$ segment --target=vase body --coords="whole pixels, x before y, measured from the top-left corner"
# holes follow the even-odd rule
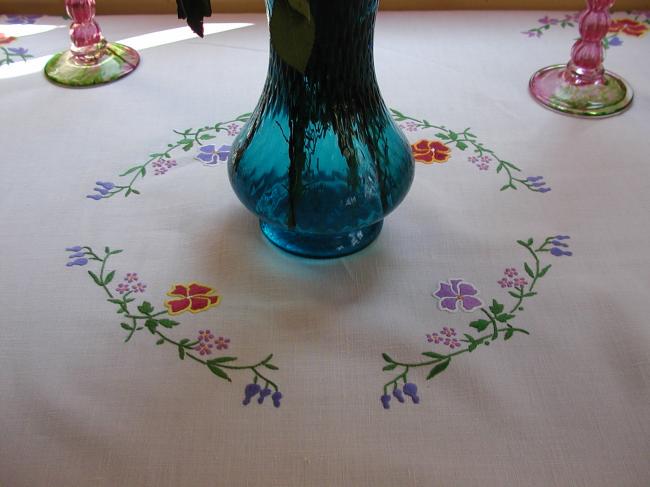
[[[310,0],[311,18],[315,26],[315,35],[310,57],[303,72],[286,63],[271,44],[268,76],[260,100],[249,121],[234,142],[228,165],[230,181],[238,197],[249,210],[259,217],[263,233],[275,244],[287,251],[309,257],[334,257],[354,252],[368,245],[379,233],[384,217],[403,200],[412,183],[414,164],[409,144],[394,123],[381,97],[375,76],[373,58],[373,36],[378,0]],[[267,0],[268,13],[273,16],[274,0]]]

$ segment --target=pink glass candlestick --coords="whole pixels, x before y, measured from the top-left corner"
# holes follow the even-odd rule
[[[108,42],[104,39],[100,27],[94,19],[95,15],[95,0],[65,0],[66,11],[73,21],[70,27],[71,46],[70,50],[56,54],[48,62],[45,67],[45,75],[51,80],[57,83],[70,86],[87,86],[110,82],[123,77],[130,73],[138,66],[140,58],[136,50],[121,44]]]
[[[587,0],[587,8],[579,17],[579,30],[581,37],[572,48],[571,59],[567,65],[555,65],[542,68],[533,75],[529,84],[530,93],[543,106],[570,115],[592,118],[616,115],[629,108],[633,97],[633,90],[621,77],[603,69],[604,49],[601,41],[607,34],[610,23],[609,9],[616,2],[613,0]]]

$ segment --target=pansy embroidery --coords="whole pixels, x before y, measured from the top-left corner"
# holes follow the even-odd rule
[[[473,284],[465,282],[461,279],[450,279],[448,282],[440,282],[437,291],[432,294],[437,298],[439,307],[442,311],[455,312],[459,310],[470,312],[483,305],[482,301],[476,297],[478,291]]]
[[[190,285],[176,284],[166,295],[175,298],[167,301],[164,303],[170,315],[177,315],[187,311],[194,313],[201,312],[218,305],[220,300],[220,296],[213,294],[214,290],[210,287],[195,283],[188,284]]]

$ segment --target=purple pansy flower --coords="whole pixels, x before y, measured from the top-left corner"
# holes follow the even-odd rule
[[[40,15],[23,15],[7,14],[7,24],[34,24],[36,20],[42,16]]]
[[[470,312],[479,307],[483,304],[481,300],[476,297],[478,290],[470,283],[465,282],[461,279],[451,279],[447,282],[440,282],[438,290],[432,295],[439,299],[438,304],[440,309],[450,312],[454,312],[460,309],[464,311]]]
[[[24,56],[28,54],[28,49],[23,47],[11,47],[7,49],[9,50],[8,51],[15,55],[22,56]]]
[[[608,40],[607,42],[609,46],[613,46],[615,47],[620,46],[624,43],[623,42],[618,36],[614,36],[609,39]]]
[[[217,149],[215,145],[207,145],[200,148],[199,154],[197,154],[196,158],[202,161],[204,165],[211,166],[216,166],[219,162],[223,162],[227,160],[230,153],[232,147],[228,145],[223,145]]]

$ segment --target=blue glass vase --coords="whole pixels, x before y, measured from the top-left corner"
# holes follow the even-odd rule
[[[297,69],[284,60],[271,43],[268,75],[261,98],[250,119],[234,143],[228,165],[231,184],[242,203],[259,218],[262,232],[272,243],[289,252],[307,257],[326,258],[346,255],[362,249],[378,236],[385,217],[403,200],[411,185],[414,173],[414,163],[409,143],[393,121],[381,97],[375,75],[373,57],[373,37],[378,0],[310,0],[310,17],[315,27],[312,50],[304,70]],[[288,0],[267,0],[268,13],[272,16],[275,3]]]

